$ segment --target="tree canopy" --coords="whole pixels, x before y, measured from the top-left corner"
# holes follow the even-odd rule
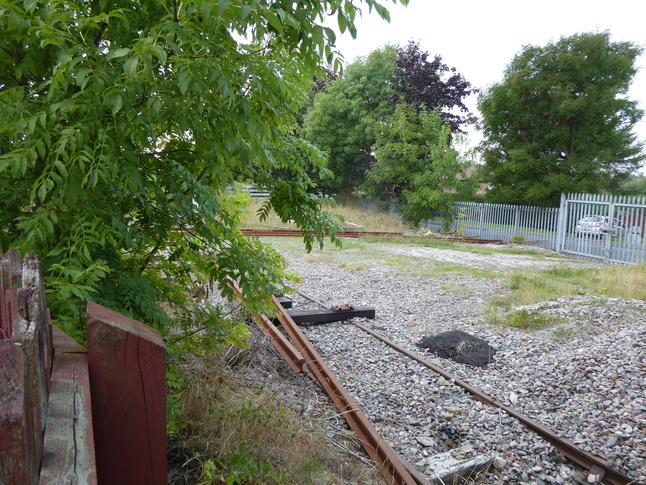
[[[294,135],[294,117],[314,75],[321,74],[320,64],[336,64],[335,33],[321,24],[327,15],[336,16],[341,31],[356,32],[354,22],[360,3],[387,19],[388,11],[376,1],[306,0],[297,3],[284,0],[155,1],[129,0],[88,0],[76,2],[7,0],[0,7],[0,247],[35,251],[42,262],[53,318],[69,333],[82,339],[84,306],[90,299],[162,328],[169,323],[168,307],[194,327],[214,323],[218,312],[190,304],[186,290],[209,279],[228,295],[227,276],[239,281],[250,301],[258,301],[283,283],[284,267],[279,256],[253,239],[244,238],[238,228],[242,207],[237,196],[228,195],[233,182],[255,181],[272,192],[263,213],[273,207],[283,220],[292,219],[307,232],[305,238],[308,247],[336,228],[333,216],[321,210],[321,200],[310,192],[312,171],[322,170],[323,158],[319,151]]]
[[[375,141],[377,123],[384,117],[394,113],[394,104],[390,99],[394,77],[394,61],[397,55],[395,47],[386,46],[372,52],[366,58],[362,58],[349,65],[341,77],[328,83],[327,90],[316,95],[312,106],[306,114],[303,125],[303,136],[328,155],[329,159],[328,167],[334,175],[333,179],[320,181],[320,186],[330,191],[338,192],[348,188],[356,187],[364,179],[365,175],[374,159],[371,148]]]
[[[419,111],[412,105],[403,102],[398,104],[394,115],[381,124],[374,149],[376,160],[367,176],[365,187],[370,195],[378,199],[396,203],[405,221],[417,226],[423,219],[428,219],[435,210],[452,213],[453,201],[469,199],[475,192],[475,182],[467,177],[466,172],[471,163],[464,160],[452,145],[452,136],[449,124],[443,121],[439,107],[432,111],[423,109]]]
[[[417,43],[410,41],[406,47],[399,47],[395,67],[396,82],[393,87],[395,92],[392,97],[396,101],[402,99],[407,103],[413,105],[419,110],[426,108],[432,110],[439,107],[443,121],[448,122],[452,132],[462,131],[461,126],[467,122],[466,117],[455,112],[468,113],[468,109],[464,103],[464,98],[475,92],[470,83],[454,68],[450,68],[442,62],[441,56],[437,55],[429,62],[429,52],[422,51]],[[446,73],[452,73],[447,78]]]
[[[643,115],[636,102],[627,99],[627,92],[637,70],[635,63],[643,49],[629,42],[612,42],[608,33],[585,33],[562,38],[543,47],[527,46],[515,56],[505,72],[503,80],[482,93],[478,103],[482,116],[482,126],[485,138],[481,146],[486,165],[485,171],[492,185],[489,196],[494,201],[557,206],[560,192],[598,192],[620,183],[644,161],[643,144],[637,142],[633,128]]]
[[[468,81],[455,70],[442,63],[440,55],[429,61],[429,54],[422,51],[416,43],[411,42],[405,47],[385,46],[372,52],[368,57],[359,59],[350,65],[342,77],[329,83],[326,91],[317,94],[311,107],[304,118],[303,136],[329,155],[328,167],[334,174],[334,181],[321,181],[321,185],[333,191],[353,189],[362,183],[375,160],[372,147],[385,118],[393,115],[399,100],[415,106],[418,111],[439,109],[443,120],[448,122],[453,132],[458,132],[467,119],[460,114],[468,111],[462,100],[473,92]]]

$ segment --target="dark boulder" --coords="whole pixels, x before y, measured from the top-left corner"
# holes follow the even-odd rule
[[[493,356],[497,349],[492,347],[484,340],[460,330],[452,330],[432,336],[423,337],[417,344],[418,347],[426,349],[434,353],[440,357],[454,360],[456,362],[480,367],[484,367],[493,361]]]

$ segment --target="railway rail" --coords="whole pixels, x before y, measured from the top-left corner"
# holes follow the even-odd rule
[[[257,229],[243,228],[241,230],[244,236],[269,237],[302,237],[303,231],[296,229]],[[381,231],[369,231],[346,230],[336,233],[337,237],[351,238],[356,239],[362,237],[394,237],[415,238],[421,236],[409,235],[405,235],[401,232]],[[438,240],[450,242],[460,242],[474,244],[501,244],[505,241],[499,240],[481,239],[460,237],[443,236],[434,238]]]
[[[330,369],[278,299],[274,295],[273,302],[279,313],[278,320],[292,343],[263,315],[253,317],[293,370],[298,373],[304,373],[304,363],[332,401],[362,444],[364,448],[388,482],[393,484],[430,485],[431,482],[386,443],[366,416]],[[572,441],[560,437],[545,426],[497,400],[475,387],[399,345],[361,323],[349,319],[350,323],[400,353],[424,366],[468,392],[477,400],[488,406],[500,409],[548,442],[568,459],[589,471],[589,476],[594,478],[594,483],[606,483],[612,485],[639,485],[638,483],[609,465],[602,459],[577,447]],[[301,297],[318,306],[330,309],[325,303],[298,291]],[[239,290],[234,286],[234,291],[241,297]]]

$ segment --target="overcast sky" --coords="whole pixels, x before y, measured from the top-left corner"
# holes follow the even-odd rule
[[[474,87],[481,89],[501,80],[506,66],[524,45],[542,45],[576,33],[610,31],[612,41],[629,41],[646,48],[646,1],[638,0],[544,0],[537,2],[514,0],[465,0],[454,2],[431,0],[410,0],[408,6],[395,5],[389,0],[381,0],[391,13],[391,24],[380,19],[376,12],[368,13],[365,7],[363,17],[357,20],[357,39],[353,40],[347,32],[337,38],[337,46],[348,63],[386,44],[405,45],[410,39],[418,42],[422,49],[434,56],[439,54],[446,65],[456,68]],[[636,63],[640,69],[631,87],[629,98],[640,102],[640,108],[646,110],[646,54],[642,54]],[[639,122],[635,131],[640,141],[646,141],[646,119]],[[475,95],[466,103],[476,113]],[[478,143],[478,135],[471,134],[472,142]]]

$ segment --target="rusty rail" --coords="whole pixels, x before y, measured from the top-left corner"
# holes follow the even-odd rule
[[[489,406],[501,409],[549,442],[565,456],[575,463],[598,475],[601,480],[613,485],[625,485],[637,483],[617,470],[609,466],[600,458],[582,450],[569,440],[558,436],[552,431],[536,421],[493,398],[479,389],[453,375],[393,342],[382,335],[359,323],[352,321],[355,326],[383,342],[399,352],[425,366],[446,379],[451,381],[473,395],[475,399]]]
[[[241,231],[245,236],[261,236],[284,237],[301,237],[305,231],[298,229],[291,229],[287,228],[281,229],[264,229],[242,228]],[[403,237],[403,234],[399,232],[381,231],[368,231],[346,230],[335,233],[336,237],[357,238],[364,236],[388,236]],[[314,235],[314,232],[309,232],[313,235]]]
[[[268,317],[262,314],[258,314],[252,313],[250,316],[283,358],[290,368],[297,374],[306,374],[304,366],[305,360],[302,355],[275,326]],[[243,304],[245,300],[241,290],[233,280],[229,280],[228,285],[234,292],[239,302]]]
[[[411,235],[405,235],[401,232],[383,231],[366,231],[346,230],[335,234],[337,237],[356,238],[371,236],[386,236],[421,239],[437,241],[456,242],[475,244],[504,244],[503,240],[489,240],[472,238],[454,237],[438,237],[430,238],[425,236]],[[264,236],[275,237],[301,237],[304,231],[297,229],[264,229],[242,228],[241,231],[245,236],[255,236],[260,237]],[[315,233],[311,232],[312,236]]]
[[[296,346],[297,350],[305,356],[308,366],[320,384],[358,438],[367,452],[389,484],[416,485],[432,485],[415,468],[404,460],[383,440],[367,417],[362,411],[302,332],[294,322],[275,296],[272,300],[280,312],[279,319],[284,329]]]

